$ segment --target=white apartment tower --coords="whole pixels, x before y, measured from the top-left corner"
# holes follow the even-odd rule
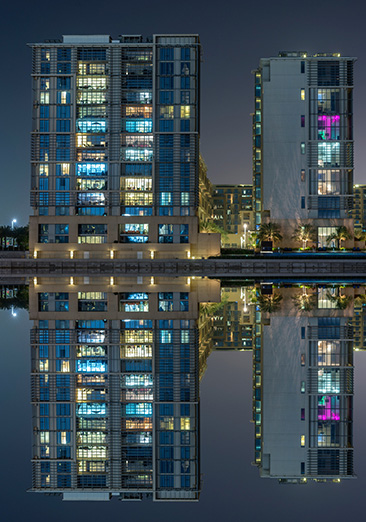
[[[284,246],[290,244],[293,231],[298,224],[311,223],[317,230],[318,247],[326,246],[326,239],[338,226],[351,226],[353,171],[353,66],[356,58],[341,57],[339,53],[328,53],[311,55],[301,52],[280,52],[278,57],[260,59],[259,69],[255,71],[255,109],[253,127],[253,163],[255,194],[256,225],[258,229],[261,222],[276,222],[281,226]]]

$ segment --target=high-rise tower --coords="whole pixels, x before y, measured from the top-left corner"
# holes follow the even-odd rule
[[[351,216],[353,185],[353,123],[352,119],[353,69],[355,58],[342,57],[338,54],[318,54],[311,56],[304,52],[281,52],[278,57],[261,59],[259,68],[255,73],[255,101],[253,153],[256,220],[258,228],[261,222],[275,221],[281,226],[284,237],[284,244],[291,244],[291,237],[298,224],[310,223],[316,228],[318,247],[327,246],[326,238],[339,226],[351,226]]]
[[[159,257],[175,257],[206,256],[219,250],[219,237],[198,234],[199,136],[199,114],[200,44],[198,35],[157,35],[145,40],[140,36],[124,36],[114,39],[107,35],[70,36],[33,45],[33,105],[31,202],[34,214],[30,222],[30,249],[35,257],[64,257],[65,253],[75,258],[110,257],[154,257],[159,244]]]

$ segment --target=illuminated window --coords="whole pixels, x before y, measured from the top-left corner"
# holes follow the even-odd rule
[[[341,193],[341,170],[317,170],[318,182],[318,195],[329,195],[333,194],[336,195]]]
[[[79,76],[77,79],[77,87],[80,89],[87,89],[91,91],[96,90],[105,90],[107,87],[107,77],[100,76],[98,77],[93,77],[85,76],[87,77]]]
[[[340,341],[318,341],[318,366],[340,366]]]
[[[305,142],[301,142],[300,146],[301,152],[302,155],[306,154],[306,146]]]
[[[181,417],[180,422],[180,429],[183,430],[190,430],[191,428],[191,421],[190,417]]]
[[[152,148],[153,144],[153,137],[149,135],[150,136],[137,136],[127,135],[124,139],[125,145],[130,148]]]
[[[147,119],[143,120],[126,120],[125,123],[125,128],[126,132],[137,133],[148,133],[152,132],[152,120],[150,119]]]
[[[301,447],[305,447],[305,435],[301,435],[300,444],[301,442]]]
[[[101,134],[80,134],[76,135],[76,147],[84,148],[97,147],[105,147],[106,145],[106,139],[105,135]]]
[[[300,92],[300,98],[303,102],[305,99],[305,89],[301,89]]]
[[[49,363],[48,359],[44,359],[39,361],[39,371],[42,372],[48,372],[49,364]]]
[[[169,118],[174,118],[174,106],[163,106],[165,107],[160,107],[160,118],[171,119]]]
[[[152,107],[141,105],[133,107],[127,105],[125,109],[125,113],[127,118],[131,117],[138,118],[152,118]]]
[[[47,92],[41,92],[40,95],[40,104],[49,104],[49,93]]]
[[[50,440],[49,433],[49,431],[41,431],[40,434],[40,443],[43,444],[48,444]]]
[[[182,119],[186,119],[190,118],[191,108],[191,106],[187,105],[182,105],[180,109],[180,116]]]
[[[163,430],[174,430],[174,417],[160,417],[160,429]]]
[[[93,178],[95,179],[84,179],[78,178],[77,181],[77,189],[80,190],[106,190],[107,188],[107,180],[103,179]]]
[[[78,163],[76,166],[76,175],[79,176],[102,176],[107,175],[107,164],[105,163]]]
[[[322,115],[318,117],[318,140],[340,140],[340,115]]]

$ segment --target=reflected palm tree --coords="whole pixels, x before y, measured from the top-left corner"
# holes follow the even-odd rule
[[[270,313],[276,312],[280,309],[280,305],[283,298],[282,295],[278,294],[273,294],[271,295],[259,295],[257,298],[257,302],[260,308],[261,312]]]
[[[317,299],[316,295],[312,294],[307,294],[306,290],[302,293],[296,294],[296,295],[292,297],[294,304],[295,307],[300,310],[306,311],[310,311],[314,309],[317,303]]]
[[[327,292],[327,298],[331,301],[336,304],[335,308],[339,310],[344,310],[348,307],[352,300],[352,297],[341,294],[337,295],[334,295],[329,292],[328,294]]]

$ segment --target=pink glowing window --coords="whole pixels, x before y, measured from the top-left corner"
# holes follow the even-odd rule
[[[340,420],[340,403],[339,396],[318,396],[318,420],[321,421],[331,420],[338,421]]]
[[[340,115],[322,115],[318,117],[318,140],[340,140]]]

